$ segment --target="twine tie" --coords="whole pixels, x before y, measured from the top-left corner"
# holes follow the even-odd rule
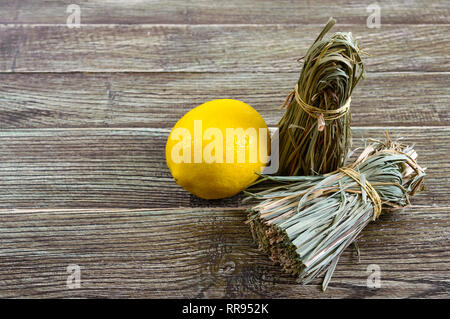
[[[301,108],[310,116],[318,120],[318,131],[323,131],[325,128],[325,121],[330,121],[338,119],[346,114],[349,111],[351,100],[350,96],[344,104],[344,105],[337,109],[333,110],[326,110],[316,107],[310,105],[303,101],[300,96],[298,92],[298,83],[293,90],[288,96],[282,106],[282,108],[287,105],[294,99]]]
[[[360,174],[358,172],[351,168],[347,167],[343,167],[338,170],[351,178],[356,181],[367,194],[371,201],[372,201],[374,210],[374,215],[373,220],[377,219],[381,213],[382,207],[381,199],[380,199],[379,195],[372,185],[366,180],[365,179],[365,183],[362,183],[360,178]]]

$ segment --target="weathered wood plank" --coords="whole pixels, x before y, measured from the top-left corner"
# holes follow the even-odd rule
[[[96,207],[119,208],[142,208],[204,206],[240,206],[240,197],[220,201],[205,201],[192,197],[174,182],[166,166],[164,149],[169,130],[165,129],[65,129],[9,130],[0,131],[0,208],[39,208],[52,207],[89,208]],[[448,196],[450,189],[450,169],[448,158],[450,151],[450,127],[429,127],[427,128],[389,128],[392,138],[403,136],[406,142],[416,145],[421,165],[428,168],[428,176],[426,180],[427,190],[413,198],[413,204],[450,206]],[[362,146],[361,137],[382,137],[386,128],[354,128],[354,147]]]
[[[0,25],[0,72],[71,72],[75,71],[98,72],[118,72],[122,71],[145,72],[297,72],[299,66],[296,59],[304,55],[324,25],[132,25],[91,25],[76,29],[70,29],[64,25],[60,26],[18,25]],[[384,25],[379,29],[370,29],[363,25],[339,25],[335,31],[352,31],[360,41],[363,48],[373,56],[366,58],[368,71],[450,71],[450,62],[447,58],[449,25]]]
[[[233,98],[243,100],[257,109],[269,125],[276,125],[283,112],[279,107],[298,79],[299,73],[166,73],[152,74],[144,73],[106,74],[102,73],[88,74],[83,73],[55,74],[0,74],[0,129],[16,128],[119,127],[156,127],[165,128],[173,126],[182,115],[192,108],[211,99],[222,98]],[[366,78],[355,91],[352,99],[353,125],[358,126],[373,125],[374,122],[379,126],[413,126],[424,125],[429,126],[450,125],[450,114],[448,110],[448,102],[450,95],[450,73],[369,73]]]
[[[245,221],[245,212],[241,209],[117,210],[54,210],[0,211],[0,297],[162,297],[189,298],[196,297],[299,298],[386,297],[390,298],[411,297],[448,297],[450,288],[448,281],[450,256],[448,249],[449,226],[449,207],[425,207],[412,208],[393,214],[382,215],[381,219],[369,225],[363,232],[359,244],[362,255],[359,264],[352,248],[347,249],[343,255],[328,290],[323,294],[319,288],[320,279],[308,286],[296,285],[295,278],[285,273],[257,250]],[[81,267],[81,288],[68,290],[66,283],[68,276],[67,267],[71,263]],[[368,267],[373,263],[381,268],[381,289],[367,289]]]
[[[98,23],[103,24],[120,23],[124,24],[167,23],[197,24],[236,23],[278,24],[291,23],[305,24],[316,23],[324,23],[329,16],[333,16],[343,23],[365,24],[368,17],[374,10],[367,7],[375,1],[369,0],[347,0],[338,2],[331,0],[302,1],[242,0],[199,0],[186,2],[174,0],[130,1],[79,0],[75,2],[70,0],[42,0],[38,1],[28,0],[3,0],[0,4],[0,23],[51,23],[64,24],[69,14],[66,11],[68,4],[75,3],[81,6],[81,22],[88,24]],[[391,0],[378,2],[381,10],[381,23],[417,23],[421,24],[430,23],[449,23],[450,10],[447,2],[443,0],[434,0],[431,6],[427,1],[415,0],[406,0],[396,1]]]

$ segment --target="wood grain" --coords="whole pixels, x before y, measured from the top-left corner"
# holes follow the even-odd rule
[[[335,17],[341,23],[349,23],[366,24],[367,17],[374,12],[367,7],[375,2],[371,0],[347,0],[338,2],[331,0],[299,1],[279,0],[275,1],[269,0],[217,0],[213,1],[207,0],[186,1],[168,0],[111,1],[93,0],[80,0],[76,1],[68,0],[3,0],[0,4],[0,23],[43,23],[64,24],[69,15],[66,11],[68,4],[75,3],[81,6],[81,22],[85,24],[146,24],[150,23],[165,24],[229,24],[242,23],[265,24],[279,24],[292,23],[301,24],[324,23],[331,16]],[[430,5],[428,1],[420,0],[384,0],[379,2],[381,17],[381,23],[400,24],[411,23],[423,24],[430,23],[449,23],[450,10],[447,2],[443,0],[436,0]]]
[[[0,132],[0,208],[42,208],[51,207],[72,208],[97,207],[120,208],[155,208],[159,207],[240,206],[240,197],[221,201],[206,201],[195,198],[180,188],[173,180],[166,166],[164,149],[169,129],[57,129],[5,130]],[[403,137],[407,143],[415,144],[421,165],[428,168],[426,182],[427,190],[414,198],[414,203],[420,205],[434,204],[444,206],[450,206],[448,195],[450,188],[450,167],[448,161],[450,150],[450,129],[446,127],[417,128],[389,128],[392,138]],[[363,143],[362,138],[383,138],[385,128],[354,128],[354,147],[360,147]]]
[[[447,0],[385,0],[381,2],[381,28],[369,29],[366,23],[373,0],[315,1],[228,0],[76,1],[81,7],[81,28],[68,29],[66,8],[73,0],[2,0],[0,4],[0,298],[17,297],[47,298],[54,297],[221,298],[405,298],[446,298],[450,297],[449,270],[450,189],[449,58],[450,7]],[[339,21],[333,31],[351,31],[370,57],[365,57],[368,76],[355,91],[352,104],[354,147],[363,146],[362,137],[382,138],[385,130],[415,146],[419,154],[419,163],[427,167],[426,190],[412,199],[413,207],[397,213],[384,215],[365,229],[359,241],[362,258],[359,264],[353,250],[346,249],[326,293],[319,291],[319,280],[304,288],[256,249],[245,221],[245,209],[241,195],[222,200],[206,201],[190,195],[175,184],[165,164],[164,147],[170,128],[189,109],[213,98],[238,98],[255,107],[271,126],[277,122],[282,112],[278,108],[297,80],[302,66],[295,59],[303,56],[330,16]],[[81,289],[68,289],[66,285],[68,264],[81,265]],[[381,267],[381,289],[367,289],[367,267],[373,263]]]
[[[269,125],[276,125],[283,112],[279,108],[289,91],[294,87],[299,75],[295,73],[139,73],[100,73],[88,74],[84,73],[56,74],[51,73],[21,74],[0,74],[0,129],[23,128],[45,128],[142,127],[165,128],[172,127],[180,117],[192,108],[206,101],[219,98],[233,98],[247,102],[259,111]],[[377,124],[377,126],[437,126],[450,124],[450,114],[448,110],[448,100],[450,96],[450,73],[369,73],[354,92],[352,100],[353,126],[363,126]]]
[[[110,25],[88,25],[78,29],[70,29],[64,25],[0,25],[0,72],[72,72],[76,71],[91,72],[223,72],[298,72],[299,66],[295,59],[302,57],[322,29],[323,25]],[[350,31],[360,40],[360,44],[364,50],[373,56],[366,58],[367,69],[371,72],[415,71],[428,72],[450,71],[450,62],[447,58],[448,46],[447,35],[450,31],[450,25],[384,25],[379,29],[370,29],[363,25],[339,25],[334,31]]]
[[[450,272],[448,266],[450,259],[448,244],[450,222],[449,207],[436,207],[424,206],[382,216],[380,220],[371,224],[363,231],[359,244],[362,255],[359,264],[352,248],[347,249],[342,257],[328,290],[323,294],[319,288],[320,279],[308,286],[296,285],[295,278],[286,274],[257,250],[245,221],[245,212],[241,209],[211,209],[125,210],[112,209],[92,210],[25,210],[0,212],[0,297],[120,297],[151,298],[159,297],[188,298],[196,297],[201,298],[288,298],[385,297],[390,298],[419,297],[434,298],[448,296]],[[70,263],[81,266],[81,288],[68,290],[66,283],[68,276],[67,267]],[[381,289],[367,289],[367,266],[377,264],[381,270]]]

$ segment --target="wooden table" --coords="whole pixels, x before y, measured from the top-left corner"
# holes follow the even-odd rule
[[[189,2],[160,0],[150,1],[76,1],[81,7],[81,28],[70,28],[66,25],[68,1],[5,0],[0,5],[0,297],[269,297],[273,298],[408,297],[450,297],[449,270],[450,113],[449,2],[444,0],[381,1],[381,28],[367,28],[367,6],[374,1],[348,0],[339,6],[336,1],[202,0]],[[164,146],[171,127],[189,109],[213,98],[233,98],[242,100],[255,107],[272,127],[282,115],[279,107],[298,79],[301,66],[296,60],[304,54],[331,14],[339,21],[334,30],[353,32],[366,52],[367,77],[355,91],[352,100],[354,147],[364,145],[361,138],[382,137],[385,131],[417,146],[420,164],[428,168],[427,190],[412,199],[414,206],[396,214],[386,214],[365,229],[359,241],[362,259],[358,262],[353,249],[348,249],[341,258],[331,284],[325,294],[319,290],[320,279],[308,286],[301,286],[258,251],[244,222],[246,214],[241,196],[217,201],[204,201],[189,195],[173,181],[165,163]],[[371,264],[381,269],[381,287],[377,289],[366,286]],[[80,287],[67,287],[70,264],[79,265],[81,273]]]

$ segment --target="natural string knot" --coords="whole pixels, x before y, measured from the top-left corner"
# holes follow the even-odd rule
[[[351,178],[357,182],[366,193],[368,197],[369,197],[373,204],[374,210],[373,220],[376,220],[379,216],[381,214],[382,206],[381,200],[379,195],[372,185],[367,181],[366,179],[364,183],[362,183],[360,177],[361,177],[359,173],[353,169],[348,167],[343,167],[338,169],[340,171]]]
[[[310,105],[304,102],[301,98],[298,92],[298,83],[293,90],[288,96],[282,106],[282,108],[287,104],[289,104],[292,100],[294,98],[301,108],[312,117],[318,119],[318,131],[323,131],[325,128],[325,121],[335,120],[345,115],[348,111],[350,107],[351,100],[350,96],[344,104],[344,105],[337,109],[333,110],[326,110],[316,107]]]

